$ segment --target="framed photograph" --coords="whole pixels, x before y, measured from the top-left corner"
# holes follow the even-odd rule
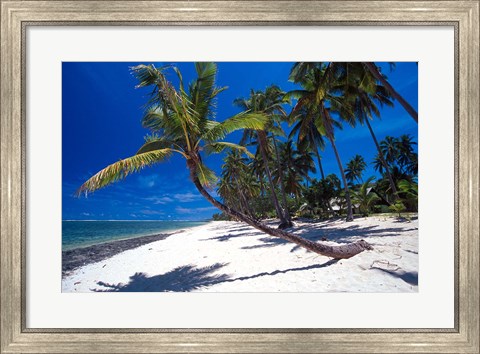
[[[361,1],[1,1],[1,308],[1,353],[244,352],[346,352],[479,352],[479,31],[479,1]]]

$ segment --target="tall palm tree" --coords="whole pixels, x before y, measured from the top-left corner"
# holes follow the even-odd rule
[[[390,174],[392,179],[397,182],[403,179],[412,180],[418,175],[418,157],[412,146],[416,144],[409,135],[403,135],[398,138],[388,136],[380,142],[380,151],[373,161],[375,170],[379,171],[381,173],[386,173],[384,166],[380,159],[380,154],[383,155],[388,165],[388,171]],[[392,190],[392,193],[398,194],[398,190]],[[393,196],[395,200],[397,196]]]
[[[366,163],[363,157],[362,156],[357,154],[347,163],[347,167],[345,170],[346,177],[349,182],[352,183],[356,180],[358,182],[363,182],[362,176],[364,171],[366,167]]]
[[[411,135],[405,134],[399,137],[397,145],[398,153],[398,161],[402,168],[404,172],[414,175],[418,174],[418,166],[417,155],[414,151],[413,146],[417,144],[413,141]]]
[[[375,78],[377,80],[384,86],[391,96],[400,102],[400,103],[413,119],[418,123],[418,114],[414,108],[397,92],[385,78],[382,74],[374,62],[364,62],[362,63],[365,67]]]
[[[325,179],[325,176],[319,150],[324,150],[325,146],[325,142],[323,137],[315,126],[313,117],[305,117],[309,112],[303,106],[294,114],[290,114],[289,118],[290,122],[296,122],[293,127],[289,135],[289,139],[291,139],[295,136],[297,136],[297,146],[304,151],[312,151],[316,156],[321,179]]]
[[[143,119],[143,125],[154,132],[134,156],[116,162],[101,170],[85,182],[77,191],[77,195],[86,194],[106,186],[146,167],[163,161],[174,153],[185,158],[191,180],[199,192],[213,205],[225,213],[254,227],[270,235],[282,238],[314,252],[334,258],[349,258],[371,247],[365,240],[345,245],[332,246],[310,241],[291,233],[271,228],[232,208],[227,206],[214,198],[207,189],[215,180],[215,174],[203,163],[202,152],[220,152],[227,148],[246,152],[246,148],[226,141],[220,141],[230,132],[241,129],[262,130],[267,122],[265,115],[257,113],[241,113],[221,122],[213,120],[214,113],[213,109],[215,97],[224,89],[215,87],[217,67],[214,63],[195,63],[197,77],[186,89],[179,69],[174,68],[179,80],[179,89],[175,88],[165,77],[164,68],[158,69],[153,66],[139,65],[132,69],[141,86],[153,86],[149,107]]]
[[[315,172],[315,166],[310,152],[300,151],[295,148],[294,144],[290,139],[286,142],[279,144],[280,155],[279,159],[282,167],[282,172],[284,173],[285,187],[286,192],[294,196],[298,199],[300,198],[303,187],[302,181],[310,179],[309,174],[311,172]],[[275,175],[275,180],[279,181],[281,180],[278,171]]]
[[[338,92],[341,88],[341,82],[338,81],[338,69],[342,68],[332,63],[309,63],[302,62],[294,64],[289,79],[292,81],[301,85],[303,89],[290,91],[287,95],[298,100],[293,110],[295,112],[303,107],[306,108],[306,114],[298,118],[304,121],[305,126],[311,126],[309,120],[313,122],[313,127],[322,135],[326,136],[331,145],[335,155],[344,187],[345,197],[347,205],[347,214],[346,221],[353,221],[353,212],[351,200],[345,173],[341,159],[335,143],[334,128],[341,128],[341,124],[333,118],[331,112],[336,112],[342,117],[351,117],[350,106]]]
[[[377,149],[379,162],[384,166],[380,169],[385,172],[390,184],[394,199],[397,193],[396,186],[391,175],[390,168],[385,159],[375,134],[370,123],[374,116],[380,117],[380,112],[376,104],[392,106],[393,104],[387,91],[384,86],[378,84],[373,76],[365,67],[362,63],[342,63],[345,67],[345,86],[344,90],[346,94],[352,102],[356,121],[354,123],[358,122],[367,126]]]
[[[258,190],[257,185],[253,179],[251,174],[248,173],[248,167],[246,163],[246,159],[240,155],[239,151],[233,150],[228,153],[224,159],[224,163],[222,166],[222,173],[220,181],[218,185],[218,192],[227,205],[231,206],[235,205],[239,205],[242,212],[251,217],[253,216],[247,200],[257,196]]]
[[[391,163],[395,163],[397,159],[399,153],[398,148],[398,142],[399,142],[397,138],[390,136],[386,136],[385,139],[380,142],[380,148],[383,155],[384,155],[386,160]]]
[[[251,90],[249,98],[240,98],[235,100],[234,104],[242,109],[246,112],[259,112],[265,114],[269,119],[264,129],[255,131],[259,148],[262,158],[271,193],[272,200],[278,217],[280,221],[279,228],[286,228],[292,226],[290,215],[287,207],[283,181],[279,184],[282,193],[284,208],[281,208],[275,190],[275,186],[273,182],[272,175],[268,162],[269,151],[268,136],[269,132],[272,137],[273,145],[277,159],[277,168],[281,168],[278,164],[278,151],[274,132],[278,132],[282,133],[280,127],[276,126],[277,121],[280,116],[286,117],[286,114],[282,106],[285,94],[278,86],[270,85],[264,92]],[[252,132],[247,131],[242,140],[247,136],[252,136]]]

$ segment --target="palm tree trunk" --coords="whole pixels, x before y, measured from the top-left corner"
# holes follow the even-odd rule
[[[390,171],[380,147],[377,139],[369,122],[368,118],[367,117],[366,122],[367,126],[370,132],[376,146],[379,156],[381,162],[385,169],[388,180],[392,189],[394,201],[397,199],[397,190],[395,184],[391,175]]]
[[[253,218],[252,214],[248,205],[248,203],[244,193],[243,194],[242,188],[241,188],[237,179],[235,179],[236,187],[237,185],[238,194],[240,198],[240,201],[241,209],[243,209],[245,214]]]
[[[349,191],[344,171],[340,157],[334,141],[332,136],[329,133],[328,138],[329,139],[335,154],[336,158],[340,171],[344,187],[345,194],[347,205],[347,214],[346,221],[353,221],[353,213],[351,200]]]
[[[259,147],[261,152],[265,170],[269,184],[272,196],[272,200],[277,214],[277,216],[280,220],[280,225],[278,226],[282,226],[287,223],[284,216],[279,204],[278,199],[276,195],[273,181],[270,169],[269,169],[267,156],[266,151],[266,146],[267,140],[265,131],[257,131],[259,143]]]
[[[321,177],[323,181],[325,178],[323,168],[322,166],[320,154],[319,154],[316,142],[314,140],[314,147],[315,153],[317,157],[319,168],[321,173]],[[334,212],[332,206],[330,202],[330,200],[329,199],[326,203],[329,211],[333,214],[331,214],[333,217]]]
[[[364,62],[364,64],[371,73],[388,91],[391,95],[393,97],[400,102],[400,103],[416,122],[418,123],[418,114],[412,106],[397,92],[395,90],[385,78],[381,74],[378,70],[377,66],[371,62]]]
[[[287,203],[285,188],[283,177],[283,172],[281,166],[279,153],[277,143],[275,138],[272,133],[272,137],[274,145],[276,155],[278,172],[279,176],[281,190],[284,209],[285,214],[284,214],[286,221],[287,225],[284,226],[289,227],[293,225],[292,223],[290,214]]]
[[[314,138],[313,133],[309,133],[311,134],[311,138],[313,142],[314,146],[314,150],[317,158],[319,168],[321,175],[322,180],[326,178],[325,177],[323,167],[321,162],[321,158],[318,149],[317,144]]]
[[[361,240],[353,243],[334,246],[324,245],[326,244],[311,241],[279,229],[273,229],[262,223],[254,221],[253,219],[225,205],[213,198],[201,184],[197,176],[196,167],[195,163],[189,159],[188,166],[191,178],[198,191],[213,205],[223,212],[237,219],[242,221],[255,228],[272,236],[275,236],[294,243],[306,249],[319,254],[336,259],[343,259],[350,258],[366,250],[373,250],[372,246],[364,240]]]
[[[260,183],[260,187],[261,205],[261,218],[266,218],[267,213],[266,210],[264,200],[266,193],[265,194],[264,179],[262,175],[259,179]]]

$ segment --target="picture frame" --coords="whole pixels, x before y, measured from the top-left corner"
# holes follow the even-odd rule
[[[1,0],[1,184],[0,297],[1,353],[58,352],[66,353],[177,352],[255,352],[259,353],[316,352],[403,352],[453,352],[478,353],[480,349],[479,338],[479,175],[479,1],[209,1],[7,1]],[[456,236],[455,245],[455,325],[453,329],[263,329],[73,329],[35,329],[26,327],[26,247],[25,243],[26,225],[26,135],[25,118],[26,84],[25,69],[26,27],[40,24],[96,26],[188,25],[267,26],[277,25],[296,26],[316,25],[424,26],[453,25],[456,35],[456,92],[455,211]]]

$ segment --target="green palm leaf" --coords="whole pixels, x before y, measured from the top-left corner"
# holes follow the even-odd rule
[[[201,163],[197,163],[197,176],[199,180],[202,185],[209,188],[210,187],[216,184],[217,180],[217,178],[214,172],[210,169],[200,162]]]
[[[227,142],[213,142],[211,143],[205,144],[204,148],[206,153],[220,153],[224,151],[226,149],[237,150],[245,154],[251,158],[254,158],[254,155],[248,151],[248,149],[244,146],[233,143]]]
[[[83,193],[87,194],[94,191],[125,178],[127,176],[132,173],[137,172],[146,167],[162,161],[172,154],[172,150],[168,148],[143,153],[121,160],[110,165],[100,171],[89,179],[76,191],[76,195],[80,195]]]
[[[137,79],[139,83],[136,88],[143,87],[155,84],[157,84],[161,75],[163,75],[161,72],[162,69],[158,69],[153,65],[142,65],[144,64],[133,67],[130,68],[134,75]]]
[[[151,138],[148,136],[144,145],[140,147],[136,154],[137,155],[158,150],[162,150],[167,148],[171,148],[175,144],[173,141],[169,140],[164,137],[156,137],[154,136]]]
[[[226,135],[234,131],[244,129],[263,130],[264,127],[269,120],[269,119],[265,114],[261,113],[252,113],[242,112],[220,123],[212,122],[214,121],[209,122],[209,126],[206,126],[207,130],[203,137],[206,141],[214,141],[219,139],[223,139]]]

